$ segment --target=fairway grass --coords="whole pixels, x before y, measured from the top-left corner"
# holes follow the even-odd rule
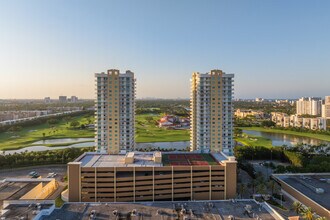
[[[6,132],[0,133],[0,150],[14,150],[26,147],[43,145],[48,147],[67,146],[78,143],[91,142],[89,141],[84,141],[68,143],[44,144],[33,144],[34,142],[42,140],[68,138],[94,138],[94,130],[82,129],[73,129],[69,126],[72,121],[78,121],[82,124],[87,124],[89,116],[94,119],[94,116],[86,115],[81,115],[83,116],[72,117],[72,119],[67,123],[62,120],[57,124],[54,125],[55,129],[52,128],[46,123],[39,125],[27,127],[18,132]],[[141,114],[136,116],[136,143],[153,142],[166,142],[189,141],[189,130],[168,130],[163,128],[159,128],[155,123],[160,119],[160,115]],[[152,116],[153,120],[149,121],[146,120],[146,116]],[[47,134],[43,139],[43,133]],[[52,130],[58,130],[54,133]]]
[[[90,138],[94,137],[94,130],[82,129],[73,129],[69,127],[70,122],[74,121],[78,121],[82,124],[88,124],[88,118],[95,116],[85,115],[81,116],[72,117],[70,121],[67,123],[63,120],[62,120],[52,128],[46,123],[40,125],[32,126],[27,127],[18,132],[6,132],[0,133],[0,150],[11,150],[18,149],[31,146],[40,145],[42,144],[32,144],[35,142],[46,139],[74,138]],[[43,144],[41,145],[52,147],[59,146],[58,144]],[[66,143],[59,145],[62,146],[67,146],[75,143]],[[45,138],[43,138],[43,133],[45,133]],[[78,143],[83,143],[82,141]],[[56,130],[56,132],[52,131]]]
[[[305,132],[299,132],[287,130],[273,129],[269,128],[257,127],[240,127],[240,129],[245,130],[250,130],[264,132],[273,133],[277,133],[293,135],[298,136],[312,138],[325,141],[329,141],[330,143],[330,135],[321,134],[317,134]]]
[[[170,130],[162,128],[160,128],[156,125],[156,121],[160,119],[160,115],[141,114],[136,116],[136,142],[138,143],[151,142],[166,142],[185,141],[189,141],[189,134],[190,134],[189,130]],[[147,121],[146,118],[151,116],[152,117],[152,121]]]
[[[248,137],[235,137],[234,140],[246,146],[253,146],[251,147],[259,146],[263,146],[268,148],[272,148],[273,147],[272,142],[270,139],[265,138],[256,136],[248,135],[244,133]]]

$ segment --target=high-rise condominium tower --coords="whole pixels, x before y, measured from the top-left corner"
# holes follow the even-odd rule
[[[322,100],[321,98],[309,97],[303,97],[296,101],[296,114],[299,115],[321,115],[322,104]]]
[[[324,104],[322,106],[322,117],[327,118],[325,119],[330,119],[330,96],[325,96]]]
[[[231,154],[233,146],[233,106],[232,102],[233,96],[233,80],[234,74],[226,74],[220,70],[210,70],[212,72],[203,74],[197,72],[192,74],[191,85],[191,138],[191,150],[199,150],[215,152],[223,151],[223,152]]]
[[[134,139],[135,101],[135,82],[134,73],[130,71],[126,71],[126,73],[119,73],[119,70],[113,69],[107,71],[107,73],[95,73],[96,81],[96,91],[97,95],[96,106],[96,120],[97,122],[96,133],[97,151],[103,153],[117,154],[121,151],[126,151],[133,150],[135,144]]]

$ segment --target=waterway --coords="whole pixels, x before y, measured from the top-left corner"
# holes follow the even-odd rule
[[[269,139],[272,141],[273,146],[281,146],[285,145],[290,147],[298,144],[311,145],[315,145],[326,144],[330,147],[330,142],[324,141],[318,139],[306,137],[303,137],[289,134],[275,133],[266,132],[250,130],[243,130],[243,132],[249,135],[257,136]]]
[[[95,146],[95,142],[93,141],[88,141],[90,140],[94,140],[90,138],[67,138],[65,139],[52,139],[35,142],[32,144],[36,144],[36,146],[25,147],[17,150],[0,151],[0,154],[6,154],[4,155],[10,154],[26,152],[52,150],[69,148],[74,147],[80,148],[85,147],[90,147]],[[146,149],[156,149],[167,150],[171,149],[176,150],[183,150],[190,146],[190,142],[188,141],[181,141],[177,142],[156,142],[142,143],[138,143],[136,144],[136,148],[137,150]],[[63,144],[67,143],[80,142],[83,141],[87,141],[89,142],[70,144],[72,145],[64,146],[48,147],[41,144],[55,144],[53,143],[59,144],[63,143]]]
[[[62,139],[54,139],[42,140],[32,143],[34,145],[51,144],[62,144],[78,142],[89,141],[94,141],[94,138],[64,138]]]

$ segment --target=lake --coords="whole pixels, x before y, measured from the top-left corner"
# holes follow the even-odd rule
[[[69,143],[82,141],[95,140],[92,138],[67,138],[65,139],[52,139],[35,142],[32,144],[39,144],[41,145],[27,147],[15,150],[11,150],[5,151],[4,152],[5,155],[24,152],[27,151],[29,152],[34,151],[41,151],[52,150],[69,148],[74,147],[80,148],[83,147],[90,147],[95,146],[95,142],[91,142],[77,143],[66,146],[49,147],[42,145],[42,143],[46,144],[63,143]],[[145,148],[158,148],[166,150],[169,149],[181,150],[185,149],[190,145],[190,141],[181,141],[177,142],[158,142],[140,143],[136,143],[136,148],[137,150]],[[1,155],[4,151],[0,151]]]
[[[0,151],[0,154],[3,154],[3,151],[5,155],[24,152],[27,151],[27,152],[38,151],[42,151],[53,150],[69,148],[74,147],[80,148],[85,147],[91,147],[95,145],[95,143],[93,142],[86,142],[82,143],[78,143],[66,146],[49,147],[41,145],[39,146],[32,146],[19,149],[15,150]]]
[[[94,138],[63,138],[61,139],[53,139],[43,140],[32,143],[33,145],[46,144],[62,144],[78,142],[89,141],[94,141]]]
[[[297,136],[288,134],[276,133],[264,132],[260,131],[248,130],[244,130],[243,128],[243,132],[249,135],[257,136],[269,139],[272,141],[273,146],[284,146],[282,145],[293,146],[298,144],[315,145],[326,144],[330,146],[330,142],[324,141],[317,139],[306,137]]]

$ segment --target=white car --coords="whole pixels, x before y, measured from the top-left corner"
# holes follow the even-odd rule
[[[57,176],[57,173],[53,172],[52,173],[48,173],[47,179],[48,178],[53,178]]]

